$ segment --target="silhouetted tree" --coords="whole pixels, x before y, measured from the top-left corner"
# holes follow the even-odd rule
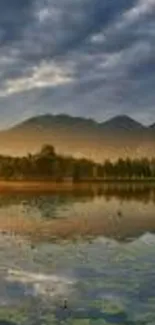
[[[37,154],[30,154],[25,157],[14,157],[4,156],[0,155],[0,178],[8,180],[11,179],[42,179],[51,180],[51,179],[59,181],[65,180],[67,178],[72,178],[76,182],[83,180],[94,180],[98,178],[109,179],[142,179],[155,178],[155,158],[150,160],[146,158],[140,159],[118,159],[118,161],[112,162],[107,160],[102,164],[96,163],[88,159],[83,158],[81,159],[76,159],[72,157],[67,157],[61,156],[56,154],[54,147],[50,145],[44,145],[41,149]]]

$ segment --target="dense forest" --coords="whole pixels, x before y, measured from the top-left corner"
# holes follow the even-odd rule
[[[131,160],[129,158],[125,160],[121,159],[115,162],[106,161],[102,164],[98,164],[90,160],[82,158],[83,159],[76,159],[72,157],[66,157],[56,154],[54,147],[50,145],[44,145],[39,153],[34,154],[30,154],[24,157],[20,157],[0,156],[0,179],[11,180],[52,180],[59,181],[72,180],[76,182],[84,180],[98,180],[103,179],[108,180],[113,179],[117,180],[122,179],[151,179],[155,178],[155,159],[150,160],[146,159],[148,158]]]

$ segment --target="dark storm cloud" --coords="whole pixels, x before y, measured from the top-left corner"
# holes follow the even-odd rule
[[[12,0],[14,1],[6,0],[1,0],[0,3],[0,44],[3,45],[8,44],[20,38],[24,27],[26,25],[29,23],[32,15],[32,10],[33,0]]]
[[[64,112],[75,115],[91,116],[99,120],[107,118],[117,114],[127,114],[149,123],[153,117],[155,97],[153,86],[155,82],[154,68],[155,64],[155,0],[60,0],[0,0],[0,7],[0,111],[3,123],[7,124],[34,114],[49,112],[59,113]]]
[[[40,4],[35,7],[38,12],[38,19],[40,16],[40,23],[36,18],[32,23],[28,25],[25,31],[25,38],[21,44],[21,54],[28,59],[33,60],[50,59],[56,56],[61,56],[66,54],[70,51],[77,50],[80,46],[84,44],[88,37],[99,31],[109,25],[113,21],[119,17],[123,11],[129,9],[136,0],[125,1],[123,0],[112,1],[94,0],[67,0],[64,2],[63,0],[51,1],[46,0],[37,2]]]

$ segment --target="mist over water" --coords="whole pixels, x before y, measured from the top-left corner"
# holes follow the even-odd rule
[[[152,186],[118,185],[110,184],[106,186],[91,187],[86,191],[79,191],[63,194],[38,193],[16,194],[7,193],[0,196],[0,226],[1,230],[0,241],[0,320],[9,320],[17,324],[52,324],[104,324],[113,325],[117,324],[126,325],[145,324],[149,325],[155,323],[155,285],[155,217],[154,213],[155,201],[155,190]],[[58,237],[56,243],[51,240],[49,233],[45,236],[40,230],[42,224],[50,224],[51,220],[58,221],[64,225],[65,221],[73,219],[77,220],[86,219],[87,237],[78,235],[74,240],[68,237],[65,241]],[[40,232],[40,236],[33,242],[33,231],[30,237],[15,232],[15,227],[22,220],[25,224],[29,220],[37,226],[36,231]],[[96,228],[90,230],[96,223],[100,231]],[[64,301],[68,306],[64,309]]]

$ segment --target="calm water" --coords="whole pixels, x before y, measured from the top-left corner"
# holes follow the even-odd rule
[[[135,186],[110,186],[90,188],[88,191],[84,191],[58,195],[48,194],[10,194],[0,195],[0,229],[5,220],[13,223],[19,219],[23,220],[30,220],[42,224],[42,220],[46,223],[52,219],[64,222],[65,218],[86,218],[101,225],[100,236],[88,241],[83,238],[81,240],[52,243],[49,238],[40,239],[35,245],[31,240],[8,231],[9,224],[6,231],[1,232],[0,239],[0,320],[10,320],[15,324],[38,325],[71,324],[75,325],[100,324],[114,325],[118,324],[125,325],[155,325],[155,194],[155,189],[149,187]],[[67,304],[66,310],[63,305]]]

